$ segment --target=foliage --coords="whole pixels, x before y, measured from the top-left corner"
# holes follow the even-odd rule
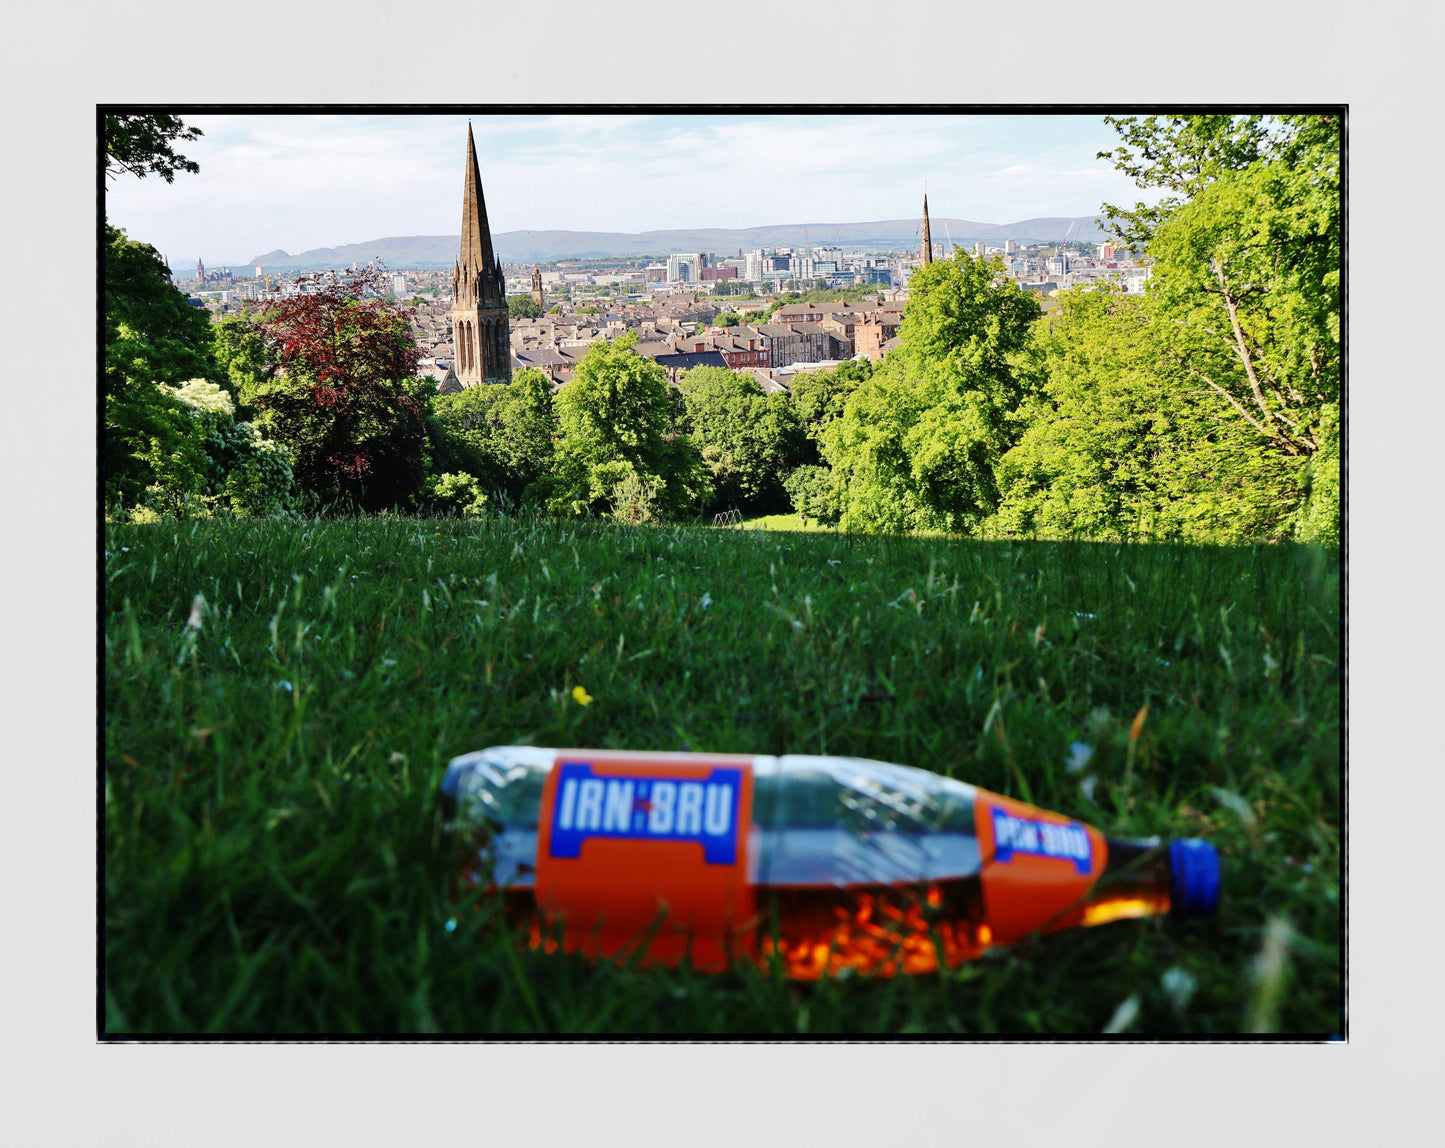
[[[236,408],[228,392],[217,384],[197,378],[174,390],[172,394],[190,409],[190,416],[208,461],[199,491],[205,506],[224,506],[237,516],[268,516],[291,507],[293,482],[292,455],[284,446],[262,436],[250,423],[235,419]],[[181,509],[173,492],[166,511],[177,514]]]
[[[105,528],[102,614],[103,1024],[109,1034],[527,1034],[868,1033],[1098,1035],[1125,999],[1138,998],[1135,1037],[1229,1035],[1265,1027],[1295,1035],[1343,1033],[1339,551],[1308,546],[1204,547],[888,538],[535,520],[378,518]],[[788,982],[745,963],[717,976],[533,950],[506,925],[501,896],[456,892],[457,844],[441,832],[435,792],[448,758],[490,745],[519,744],[857,756],[923,767],[1081,819],[1116,837],[1207,837],[1221,850],[1224,896],[1212,921],[1132,920],[1036,937],[937,975]],[[1276,965],[1289,987],[1275,998],[1257,961],[1277,918],[1290,922]],[[1093,748],[1085,772],[1065,768],[1074,741]],[[201,629],[185,624],[199,592]]]
[[[166,183],[173,183],[176,171],[198,173],[199,165],[174,151],[173,142],[193,142],[203,135],[200,129],[188,126],[178,117],[164,114],[118,114],[103,116],[103,135],[106,158],[106,177],[114,180],[122,171],[143,179],[149,174],[158,174]]]
[[[1300,478],[1305,501],[1296,522],[1296,536],[1303,540],[1338,546],[1341,540],[1342,510],[1340,489],[1341,469],[1338,406],[1331,406],[1322,412],[1322,444],[1320,450],[1312,454],[1301,469]]]
[[[684,373],[678,383],[685,402],[685,426],[712,475],[715,507],[780,508],[786,504],[781,475],[800,461],[806,442],[785,394],[765,395],[751,375],[718,367],[699,366]]]
[[[212,373],[210,321],[204,311],[189,306],[185,296],[171,285],[163,260],[151,245],[130,241],[122,230],[106,225],[102,254],[104,351],[104,450],[102,460],[103,489],[106,507],[133,507],[164,487],[179,496],[199,492],[205,467],[204,453],[185,406],[160,384],[176,384]]]
[[[1026,365],[1023,360],[1030,325],[1039,314],[1039,304],[1001,274],[1000,266],[961,252],[953,259],[936,261],[921,268],[912,280],[909,310],[899,332],[900,345],[847,399],[843,415],[823,428],[822,454],[838,475],[845,502],[841,522],[845,529],[884,530],[932,529],[968,533],[997,507],[998,495],[994,467],[1017,433],[1010,416],[1027,392]]]
[[[1062,291],[1058,307],[1034,328],[1033,351],[1044,380],[1041,393],[1021,407],[1022,438],[1001,460],[997,470],[1003,500],[989,527],[1006,532],[1052,536],[1184,538],[1193,541],[1234,541],[1270,537],[1288,529],[1288,518],[1297,501],[1291,466],[1284,458],[1262,450],[1260,436],[1235,418],[1220,397],[1198,386],[1161,351],[1144,301],[1107,288]]]
[[[662,366],[633,352],[637,337],[631,332],[614,341],[596,341],[575,369],[573,378],[553,397],[560,430],[554,470],[538,488],[548,509],[555,513],[610,512],[616,509],[614,496],[619,484],[633,475],[641,486],[629,485],[625,490],[645,493],[659,518],[678,518],[694,510],[708,495],[707,472],[690,440],[671,432],[673,402]]]
[[[1110,228],[1122,243],[1141,250],[1147,247],[1159,223],[1225,173],[1242,171],[1259,160],[1269,139],[1268,124],[1258,116],[1232,114],[1184,116],[1104,116],[1104,121],[1114,127],[1125,143],[1110,151],[1100,151],[1096,158],[1110,160],[1140,188],[1156,188],[1168,193],[1151,206],[1140,201],[1131,210],[1105,203],[1103,210]]]
[[[1220,176],[1158,227],[1148,250],[1157,260],[1149,291],[1163,330],[1174,335],[1173,357],[1233,406],[1239,417],[1272,442],[1274,448],[1292,456],[1314,453],[1322,444],[1322,413],[1340,398],[1340,215],[1338,137],[1325,136],[1283,158]]]
[[[836,524],[841,518],[843,507],[842,494],[837,484],[836,474],[831,468],[814,465],[801,465],[792,470],[786,477],[783,484],[792,506],[801,515],[829,525]]]
[[[476,477],[466,473],[445,473],[428,478],[426,488],[428,498],[450,508],[463,517],[479,517],[486,512],[487,495],[481,490]]]
[[[261,329],[249,311],[243,311],[240,316],[226,317],[212,326],[214,360],[222,383],[229,393],[243,417],[250,417],[258,388],[274,378],[277,364]]]
[[[425,475],[426,412],[432,384],[414,376],[418,356],[406,316],[380,299],[381,275],[364,269],[339,278],[314,281],[312,292],[284,299],[256,322],[278,367],[276,375],[254,387],[259,427],[294,452],[297,485],[326,503],[350,504],[369,510],[409,505],[421,491]]]
[[[509,384],[472,386],[456,394],[434,396],[428,422],[428,439],[434,471],[460,471],[474,476],[484,491],[505,491],[512,502],[520,502],[528,488],[550,470],[557,427],[549,379],[542,371],[530,367],[517,372]]]
[[[753,286],[751,282],[739,279],[715,280],[712,286],[712,295],[719,297],[753,297]]]
[[[660,521],[662,480],[656,477],[645,478],[637,473],[635,469],[616,470],[621,476],[612,485],[609,492],[612,519],[619,522],[635,525],[654,523]]]
[[[811,371],[795,376],[789,395],[789,400],[800,425],[809,440],[815,443],[820,440],[827,425],[842,416],[847,400],[860,383],[872,377],[874,365],[866,359],[851,360],[830,371]]]
[[[509,317],[516,319],[540,317],[543,313],[543,308],[532,295],[530,293],[507,296],[507,302]]]

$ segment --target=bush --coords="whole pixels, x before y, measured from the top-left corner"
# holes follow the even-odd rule
[[[784,480],[783,485],[792,503],[793,508],[801,515],[829,525],[834,525],[840,520],[843,506],[841,493],[836,485],[834,472],[829,467],[806,465],[794,469]]]
[[[476,478],[469,474],[461,473],[449,473],[428,479],[426,492],[429,499],[455,510],[460,516],[473,518],[480,517],[485,513],[487,496],[480,488]]]

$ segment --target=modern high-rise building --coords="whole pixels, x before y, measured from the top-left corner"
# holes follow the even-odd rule
[[[688,254],[674,254],[669,256],[667,268],[667,282],[671,283],[684,282],[697,282],[701,280],[702,259],[698,252]]]
[[[469,122],[464,183],[462,230],[459,256],[454,270],[453,287],[454,304],[450,313],[454,342],[455,372],[463,388],[486,382],[507,383],[511,381],[509,326],[503,269],[492,247],[472,129]]]

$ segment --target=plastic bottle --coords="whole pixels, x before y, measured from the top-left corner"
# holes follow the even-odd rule
[[[791,755],[782,757],[546,749],[508,745],[454,758],[440,784],[444,812],[467,852],[465,875],[505,895],[509,916],[529,930],[533,945],[613,958],[642,948],[642,960],[672,965],[686,954],[698,969],[721,970],[739,953],[808,980],[846,968],[885,975],[931,971],[1032,934],[1162,913],[1193,917],[1213,912],[1219,888],[1218,853],[1206,840],[1111,840],[1086,824],[924,770],[857,758]]]

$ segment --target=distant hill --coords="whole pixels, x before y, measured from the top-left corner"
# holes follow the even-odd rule
[[[920,220],[907,219],[859,223],[814,223],[731,229],[657,230],[638,233],[527,230],[493,234],[493,245],[503,262],[542,263],[563,259],[621,256],[663,256],[676,252],[707,251],[725,255],[762,246],[837,246],[883,250],[918,247]],[[432,268],[453,266],[461,238],[452,236],[391,237],[313,250],[293,255],[279,249],[253,258],[248,265],[277,270],[298,270],[346,266],[379,258],[391,267]],[[980,240],[997,246],[1010,237],[1019,242],[1058,242],[1068,233],[1070,239],[1098,243],[1108,237],[1092,216],[1035,218],[1010,224],[990,224],[951,218],[931,217],[932,240],[966,247]]]

